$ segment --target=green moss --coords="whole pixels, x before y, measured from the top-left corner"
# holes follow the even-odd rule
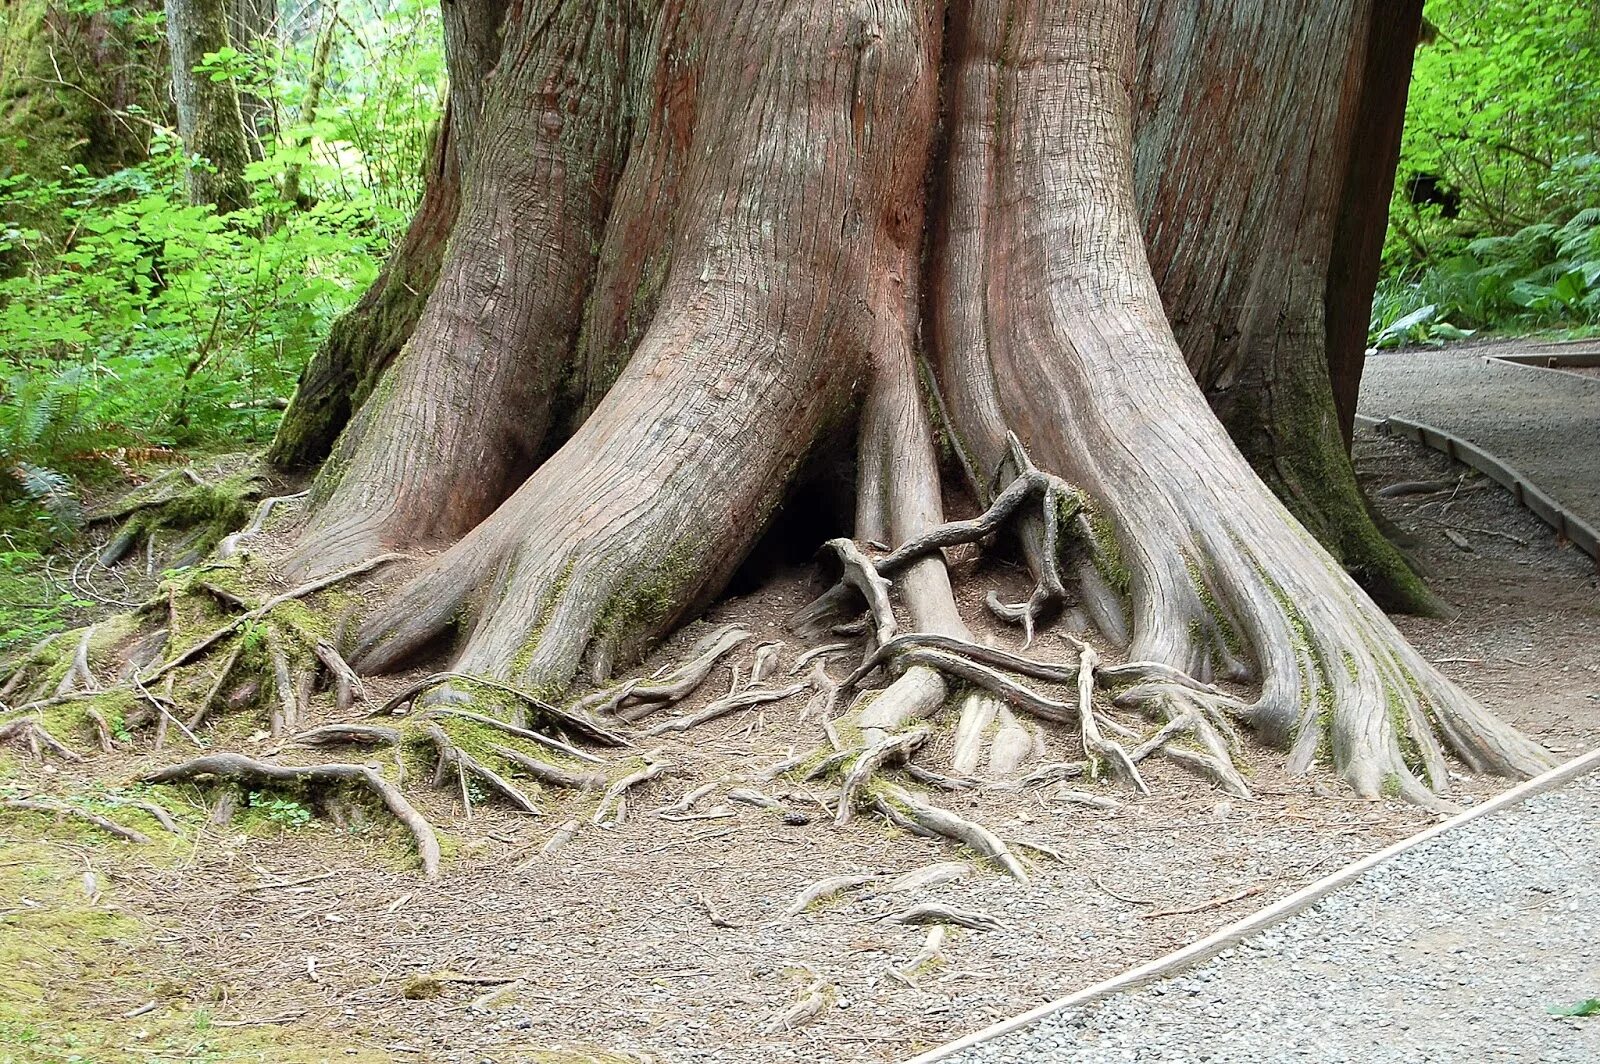
[[[1211,622],[1211,631],[1233,657],[1241,659],[1245,656],[1244,644],[1231,620],[1211,589],[1200,566],[1196,561],[1185,554],[1185,564],[1194,590]],[[1202,640],[1196,639],[1198,645]],[[1192,637],[1195,631],[1191,628]]]
[[[1382,782],[1380,792],[1383,797],[1391,799],[1397,799],[1401,796],[1402,787],[1401,778],[1396,774],[1388,774]]]
[[[347,1052],[346,1044],[311,1026],[223,1027],[215,1025],[208,1007],[212,980],[188,981],[182,960],[157,946],[148,928],[121,909],[113,878],[104,874],[104,862],[96,859],[95,898],[87,896],[82,862],[56,847],[21,840],[0,845],[0,898],[29,900],[30,905],[6,909],[0,921],[0,1058],[8,1064],[40,1064],[74,1060],[110,1064],[136,1064],[156,1060],[309,1064],[328,1060],[372,1064],[389,1058],[374,1051]],[[160,1006],[132,1024],[121,1014],[149,1000]]]
[[[1092,556],[1093,564],[1107,582],[1117,593],[1125,598],[1131,594],[1131,573],[1127,565],[1113,525],[1103,512],[1096,508],[1089,508],[1089,525],[1093,543]]]
[[[537,620],[524,643],[512,657],[512,676],[521,677],[527,674],[533,658],[538,651],[541,639],[571,581],[576,564],[574,560],[568,562],[562,571],[545,592],[537,612]]]

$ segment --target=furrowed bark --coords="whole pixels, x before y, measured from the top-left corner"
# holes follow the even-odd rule
[[[1387,608],[1437,614],[1441,606],[1378,529],[1356,482],[1329,371],[1335,355],[1346,377],[1353,356],[1357,378],[1382,237],[1407,85],[1389,55],[1402,45],[1404,17],[1371,0],[1305,0],[1193,6],[1176,0],[1143,0],[1133,166],[1151,266],[1179,345],[1217,414],[1258,474],[1335,558]],[[1317,47],[1262,47],[1294,32]]]
[[[345,431],[322,475],[325,498],[286,566],[297,576],[325,570],[389,545],[448,542],[476,525],[533,469],[552,416],[553,386],[568,364],[626,136],[628,66],[642,31],[632,0],[546,0],[523,11],[507,28],[506,41],[464,171],[462,205],[439,276],[411,338],[391,369]]]
[[[986,181],[952,176],[950,196],[988,195],[987,204],[953,204],[952,215],[984,218],[989,251],[968,264],[974,272],[948,271],[934,307],[948,318],[980,315],[987,349],[940,352],[941,386],[992,367],[1000,409],[1038,463],[1086,491],[1106,532],[1101,563],[1129,600],[1132,623],[1131,655],[1204,675],[1233,643],[1255,663],[1263,689],[1248,718],[1267,739],[1293,747],[1290,766],[1304,768],[1320,748],[1363,795],[1392,791],[1422,802],[1443,785],[1438,735],[1472,768],[1526,776],[1548,763],[1543,750],[1486,714],[1410,648],[1381,612],[1270,493],[1211,413],[1167,324],[1147,260],[1135,204],[1131,154],[1133,13],[1125,0],[1095,0],[1060,12],[984,0],[951,33],[961,34],[955,99],[971,98],[962,81],[997,82],[999,125],[993,135],[960,113],[951,121],[952,158],[993,156]],[[982,453],[979,468],[997,468],[1002,455]]]
[[[824,0],[773,9],[709,0],[683,9],[702,103],[694,113],[681,201],[674,208],[675,251],[659,307],[624,372],[580,429],[495,513],[434,563],[360,630],[354,664],[365,671],[399,666],[469,604],[475,612],[455,669],[511,678],[537,691],[567,686],[587,654],[595,675],[605,675],[618,657],[636,652],[721,588],[762,530],[793,476],[827,433],[844,422],[872,341],[873,321],[858,294],[870,290],[874,266],[916,245],[921,191],[932,115],[939,16],[932,3],[883,3],[842,17]]]
[[[460,208],[462,166],[471,156],[471,146],[481,117],[483,82],[499,59],[506,0],[456,0],[442,7],[450,93],[427,166],[424,191],[405,234],[380,274],[357,303],[333,324],[328,337],[304,368],[293,398],[267,454],[267,461],[284,470],[309,469],[325,459],[354,412],[360,408],[411,336],[434,285]]]

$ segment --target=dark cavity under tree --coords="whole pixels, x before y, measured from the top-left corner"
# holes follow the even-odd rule
[[[582,676],[601,683],[714,599],[805,479],[854,468],[854,537],[828,543],[843,578],[796,620],[819,629],[866,605],[867,664],[839,684],[818,668],[789,686],[756,683],[647,731],[666,735],[757,704],[812,691],[832,747],[773,770],[839,779],[838,820],[861,808],[964,843],[1021,875],[1002,841],[876,776],[898,762],[918,780],[952,781],[910,762],[947,700],[960,707],[952,770],[965,775],[974,742],[1016,746],[1015,713],[1075,727],[1084,758],[1035,771],[1033,779],[1104,773],[1143,790],[1138,762],[1158,752],[1239,792],[1234,724],[1287,751],[1292,770],[1325,759],[1360,793],[1436,803],[1452,753],[1471,769],[1522,777],[1549,764],[1545,751],[1487,713],[1413,650],[1350,572],[1401,602],[1426,596],[1370,522],[1344,449],[1357,348],[1348,321],[1369,295],[1418,5],[1100,0],[539,0],[519,7],[463,0],[446,7],[452,90],[432,184],[388,270],[309,368],[273,453],[282,464],[324,462],[303,527],[278,565],[294,586],[192,643],[171,598],[135,681],[142,697],[237,637],[193,719],[208,713],[252,626],[286,604],[403,551],[436,550],[313,659],[270,637],[274,731],[290,732],[322,665],[344,710],[356,676],[416,667],[449,645],[450,666],[395,698],[425,701],[411,737],[438,752],[438,779],[472,776],[516,805],[527,801],[510,781],[451,741],[444,718],[479,700],[477,723],[578,756],[574,742],[621,743],[620,729],[685,696],[745,634],[714,632],[678,672],[553,705]],[[971,641],[940,548],[1013,531],[1038,585],[1026,602],[988,604],[1025,634],[1058,618],[1126,649],[1127,663],[1105,667],[1086,643],[1070,663],[1040,661]],[[298,770],[215,754],[161,776],[361,781],[411,825],[416,813],[376,771],[349,764]],[[595,822],[621,794],[664,770],[659,759],[623,776],[496,747],[499,768],[575,789],[606,788]],[[982,516],[947,523],[936,438],[946,437]],[[91,688],[92,629],[44,685]],[[388,726],[338,724],[308,741],[406,743]],[[839,700],[881,668],[889,682],[837,718]],[[1150,735],[1114,719],[1109,704],[1152,717]],[[1076,689],[1075,703],[1039,693],[1033,679]],[[237,593],[195,586],[241,610]]]

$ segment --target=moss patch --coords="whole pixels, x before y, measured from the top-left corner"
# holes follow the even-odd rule
[[[9,1064],[79,1061],[112,1064],[166,1060],[222,1062],[293,1062],[352,1061],[367,1064],[388,1059],[387,1055],[365,1050],[353,1052],[302,1027],[218,1027],[203,1002],[191,999],[180,962],[154,944],[148,927],[122,909],[109,878],[96,874],[94,896],[89,895],[81,862],[57,848],[28,840],[0,845],[0,898],[7,899],[0,917],[0,1063]],[[124,1014],[152,1001],[160,1003],[152,1012],[131,1019]]]

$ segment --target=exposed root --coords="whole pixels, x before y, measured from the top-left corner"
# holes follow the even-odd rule
[[[0,724],[0,742],[13,742],[22,744],[34,760],[41,760],[43,752],[47,750],[61,760],[69,762],[80,762],[84,760],[82,756],[58,740],[42,723],[36,716],[24,715]]]
[[[945,957],[942,947],[948,934],[948,926],[942,922],[931,927],[920,950],[901,965],[890,964],[887,969],[888,974],[912,989],[920,989],[915,976],[928,969],[944,963]]]
[[[282,637],[274,625],[266,625],[264,629],[264,641],[271,665],[276,707],[269,718],[269,732],[276,739],[299,728],[300,710],[290,673],[287,654],[285,650]]]
[[[513,698],[520,706],[574,734],[592,742],[611,747],[623,747],[631,745],[625,736],[606,727],[586,714],[557,707],[517,687],[489,678],[454,672],[442,672],[429,675],[411,684],[388,700],[370,715],[377,716],[392,713],[402,706],[415,701],[422,693],[456,682],[476,685]],[[514,727],[525,727],[527,713],[519,711]]]
[[[992,915],[945,904],[944,903],[920,903],[902,911],[877,918],[882,921],[910,925],[942,924],[960,926],[979,931],[998,931],[1006,929],[1006,925]]]
[[[987,829],[952,812],[927,804],[903,789],[889,784],[880,784],[872,795],[873,806],[892,822],[920,834],[946,838],[966,846],[1006,871],[1022,883],[1028,882],[1028,876],[1020,861],[1011,853],[1005,842]]]
[[[416,844],[425,876],[431,880],[438,877],[441,857],[438,840],[431,826],[396,787],[371,768],[352,764],[327,764],[308,766],[286,766],[267,763],[236,754],[221,753],[205,755],[183,763],[165,768],[144,777],[146,783],[169,783],[211,778],[245,787],[265,785],[302,785],[323,786],[356,783],[369,789],[410,832]]]
[[[754,788],[744,787],[731,789],[726,797],[730,800],[779,814],[784,823],[794,826],[802,826],[811,823],[811,817],[794,809],[780,801]]]
[[[843,568],[841,583],[856,590],[866,602],[875,645],[882,645],[891,641],[897,633],[897,625],[889,599],[890,585],[870,559],[863,555],[852,540],[839,538],[827,542],[824,546],[836,553]]]
[[[72,817],[85,821],[100,830],[129,842],[147,845],[151,840],[142,833],[84,809],[58,802],[42,799],[0,799],[0,809],[46,813],[61,817]]]
[[[889,763],[905,761],[928,740],[931,734],[928,728],[918,728],[886,737],[863,750],[854,760],[845,774],[840,789],[835,824],[842,826],[848,824],[858,804],[862,790],[882,767]]]
[[[663,722],[647,730],[645,734],[652,736],[683,732],[741,710],[786,699],[811,689],[808,680],[781,688],[749,688],[726,695],[710,703],[698,712]]]
[[[254,621],[261,620],[282,604],[302,598],[366,573],[389,562],[407,559],[407,554],[387,553],[300,585],[268,600],[260,606],[235,618],[141,677],[142,682],[150,683],[176,668],[190,663],[216,644]]]
[[[600,825],[606,823],[608,816],[612,818],[610,822],[613,826],[620,825],[626,817],[626,796],[629,791],[662,775],[673,767],[669,760],[657,760],[660,751],[652,751],[645,755],[647,764],[637,771],[621,778],[609,786],[590,819],[591,824]]]
[[[347,712],[356,701],[367,702],[367,693],[360,678],[338,652],[332,644],[324,640],[318,640],[314,646],[314,653],[327,670],[333,682],[336,709],[341,713]]]
[[[798,892],[786,911],[786,916],[793,917],[806,911],[813,905],[879,881],[883,877],[873,874],[847,874],[833,876],[811,883]]]
[[[273,509],[286,502],[296,501],[305,498],[310,494],[308,490],[287,495],[270,497],[260,501],[246,527],[223,538],[218,544],[214,553],[218,559],[229,559],[241,553],[245,541],[260,534]]]
[[[763,1028],[763,1033],[769,1035],[792,1031],[810,1022],[828,1007],[830,984],[807,967],[805,971],[812,976],[812,980],[798,1000],[776,1014]]]
[[[538,731],[505,722],[496,718],[448,706],[431,708],[427,715],[435,717],[455,717],[498,730],[510,735],[531,741],[565,755],[593,764],[604,764],[604,760],[577,747]]]
[[[1104,765],[1112,776],[1130,788],[1147,795],[1149,790],[1133,761],[1122,746],[1102,736],[1093,710],[1094,672],[1099,660],[1098,655],[1092,648],[1085,645],[1080,652],[1078,679],[1080,738],[1086,755],[1093,761]]]
[[[599,772],[576,772],[531,756],[509,747],[497,745],[492,748],[492,753],[518,768],[538,783],[567,788],[581,792],[600,790],[608,785],[608,776]]]
[[[90,644],[97,626],[91,624],[84,629],[73,653],[70,666],[59,683],[54,693],[59,697],[75,691],[94,692],[100,689],[100,684],[91,671],[88,659]]]
[[[543,811],[517,787],[454,744],[446,733],[437,724],[429,723],[424,726],[423,734],[434,747],[439,759],[434,781],[436,786],[443,782],[446,769],[454,769],[459,782],[463,804],[470,818],[471,799],[467,783],[468,778],[481,782],[487,789],[503,798],[517,810],[542,817]]]
[[[318,727],[297,734],[293,740],[297,745],[314,746],[345,744],[395,747],[399,745],[402,739],[401,733],[396,729],[381,726],[355,723],[337,723]]]
[[[775,641],[761,644],[757,647],[752,664],[748,684],[754,686],[761,683],[780,659],[784,646],[782,642]]]
[[[969,862],[951,861],[937,863],[905,873],[890,880],[871,892],[869,896],[874,897],[897,893],[919,893],[947,883],[958,881],[971,873],[973,869]]]
[[[656,813],[664,819],[669,820],[692,813],[699,801],[717,789],[720,784],[715,780],[696,787],[687,792],[675,802],[657,809]]]
[[[574,704],[570,711],[580,714],[596,713],[602,716],[613,714],[626,721],[636,722],[687,697],[700,686],[723,657],[749,639],[751,633],[731,624],[712,633],[692,649],[692,659],[661,680],[648,684],[632,681],[587,697]]]
[[[187,726],[192,730],[200,728],[208,718],[220,695],[224,686],[241,658],[244,649],[242,644],[235,646],[226,658],[200,704],[188,721]]]

